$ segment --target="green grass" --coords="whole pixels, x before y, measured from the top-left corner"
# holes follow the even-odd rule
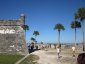
[[[24,60],[19,64],[38,64],[37,61],[38,59],[39,61],[39,57],[36,55],[30,54],[32,55],[30,55]]]
[[[23,57],[25,57],[23,55],[19,55],[15,54],[16,55],[8,54],[0,54],[0,64],[15,64],[15,62],[22,58]]]

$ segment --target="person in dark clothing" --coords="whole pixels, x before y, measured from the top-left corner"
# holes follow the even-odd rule
[[[85,64],[85,53],[80,53],[78,56],[77,60],[77,64]]]
[[[29,44],[28,49],[29,55],[31,53],[30,49],[30,45]]]
[[[33,52],[34,48],[34,46],[31,46],[31,52]]]

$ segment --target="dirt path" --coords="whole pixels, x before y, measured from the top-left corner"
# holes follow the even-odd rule
[[[59,64],[59,62],[57,60],[57,56],[53,55],[46,54],[46,51],[38,50],[40,51],[36,51],[31,54],[33,54],[38,55],[40,58],[41,59],[37,62],[40,64]]]
[[[70,57],[63,55],[62,56],[60,59],[56,57],[58,56],[56,55],[46,54],[47,51],[39,50],[40,51],[36,51],[31,54],[33,54],[38,55],[40,58],[38,61],[39,64],[76,64],[76,58],[71,57],[69,56]]]

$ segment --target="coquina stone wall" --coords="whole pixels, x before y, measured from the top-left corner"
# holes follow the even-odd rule
[[[0,53],[14,53],[27,54],[28,50],[27,52],[27,48],[25,38],[25,34],[23,28],[20,26],[24,25],[25,20],[25,16],[23,15],[22,14],[18,20],[0,20]]]

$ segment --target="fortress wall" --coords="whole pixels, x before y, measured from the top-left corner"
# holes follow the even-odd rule
[[[22,54],[26,54],[27,52],[27,48],[26,44],[24,31],[22,27],[21,27],[24,23],[24,21],[25,17],[21,16],[20,17],[18,20],[0,20],[0,51],[1,53],[6,52],[11,52],[18,53],[18,52]]]

